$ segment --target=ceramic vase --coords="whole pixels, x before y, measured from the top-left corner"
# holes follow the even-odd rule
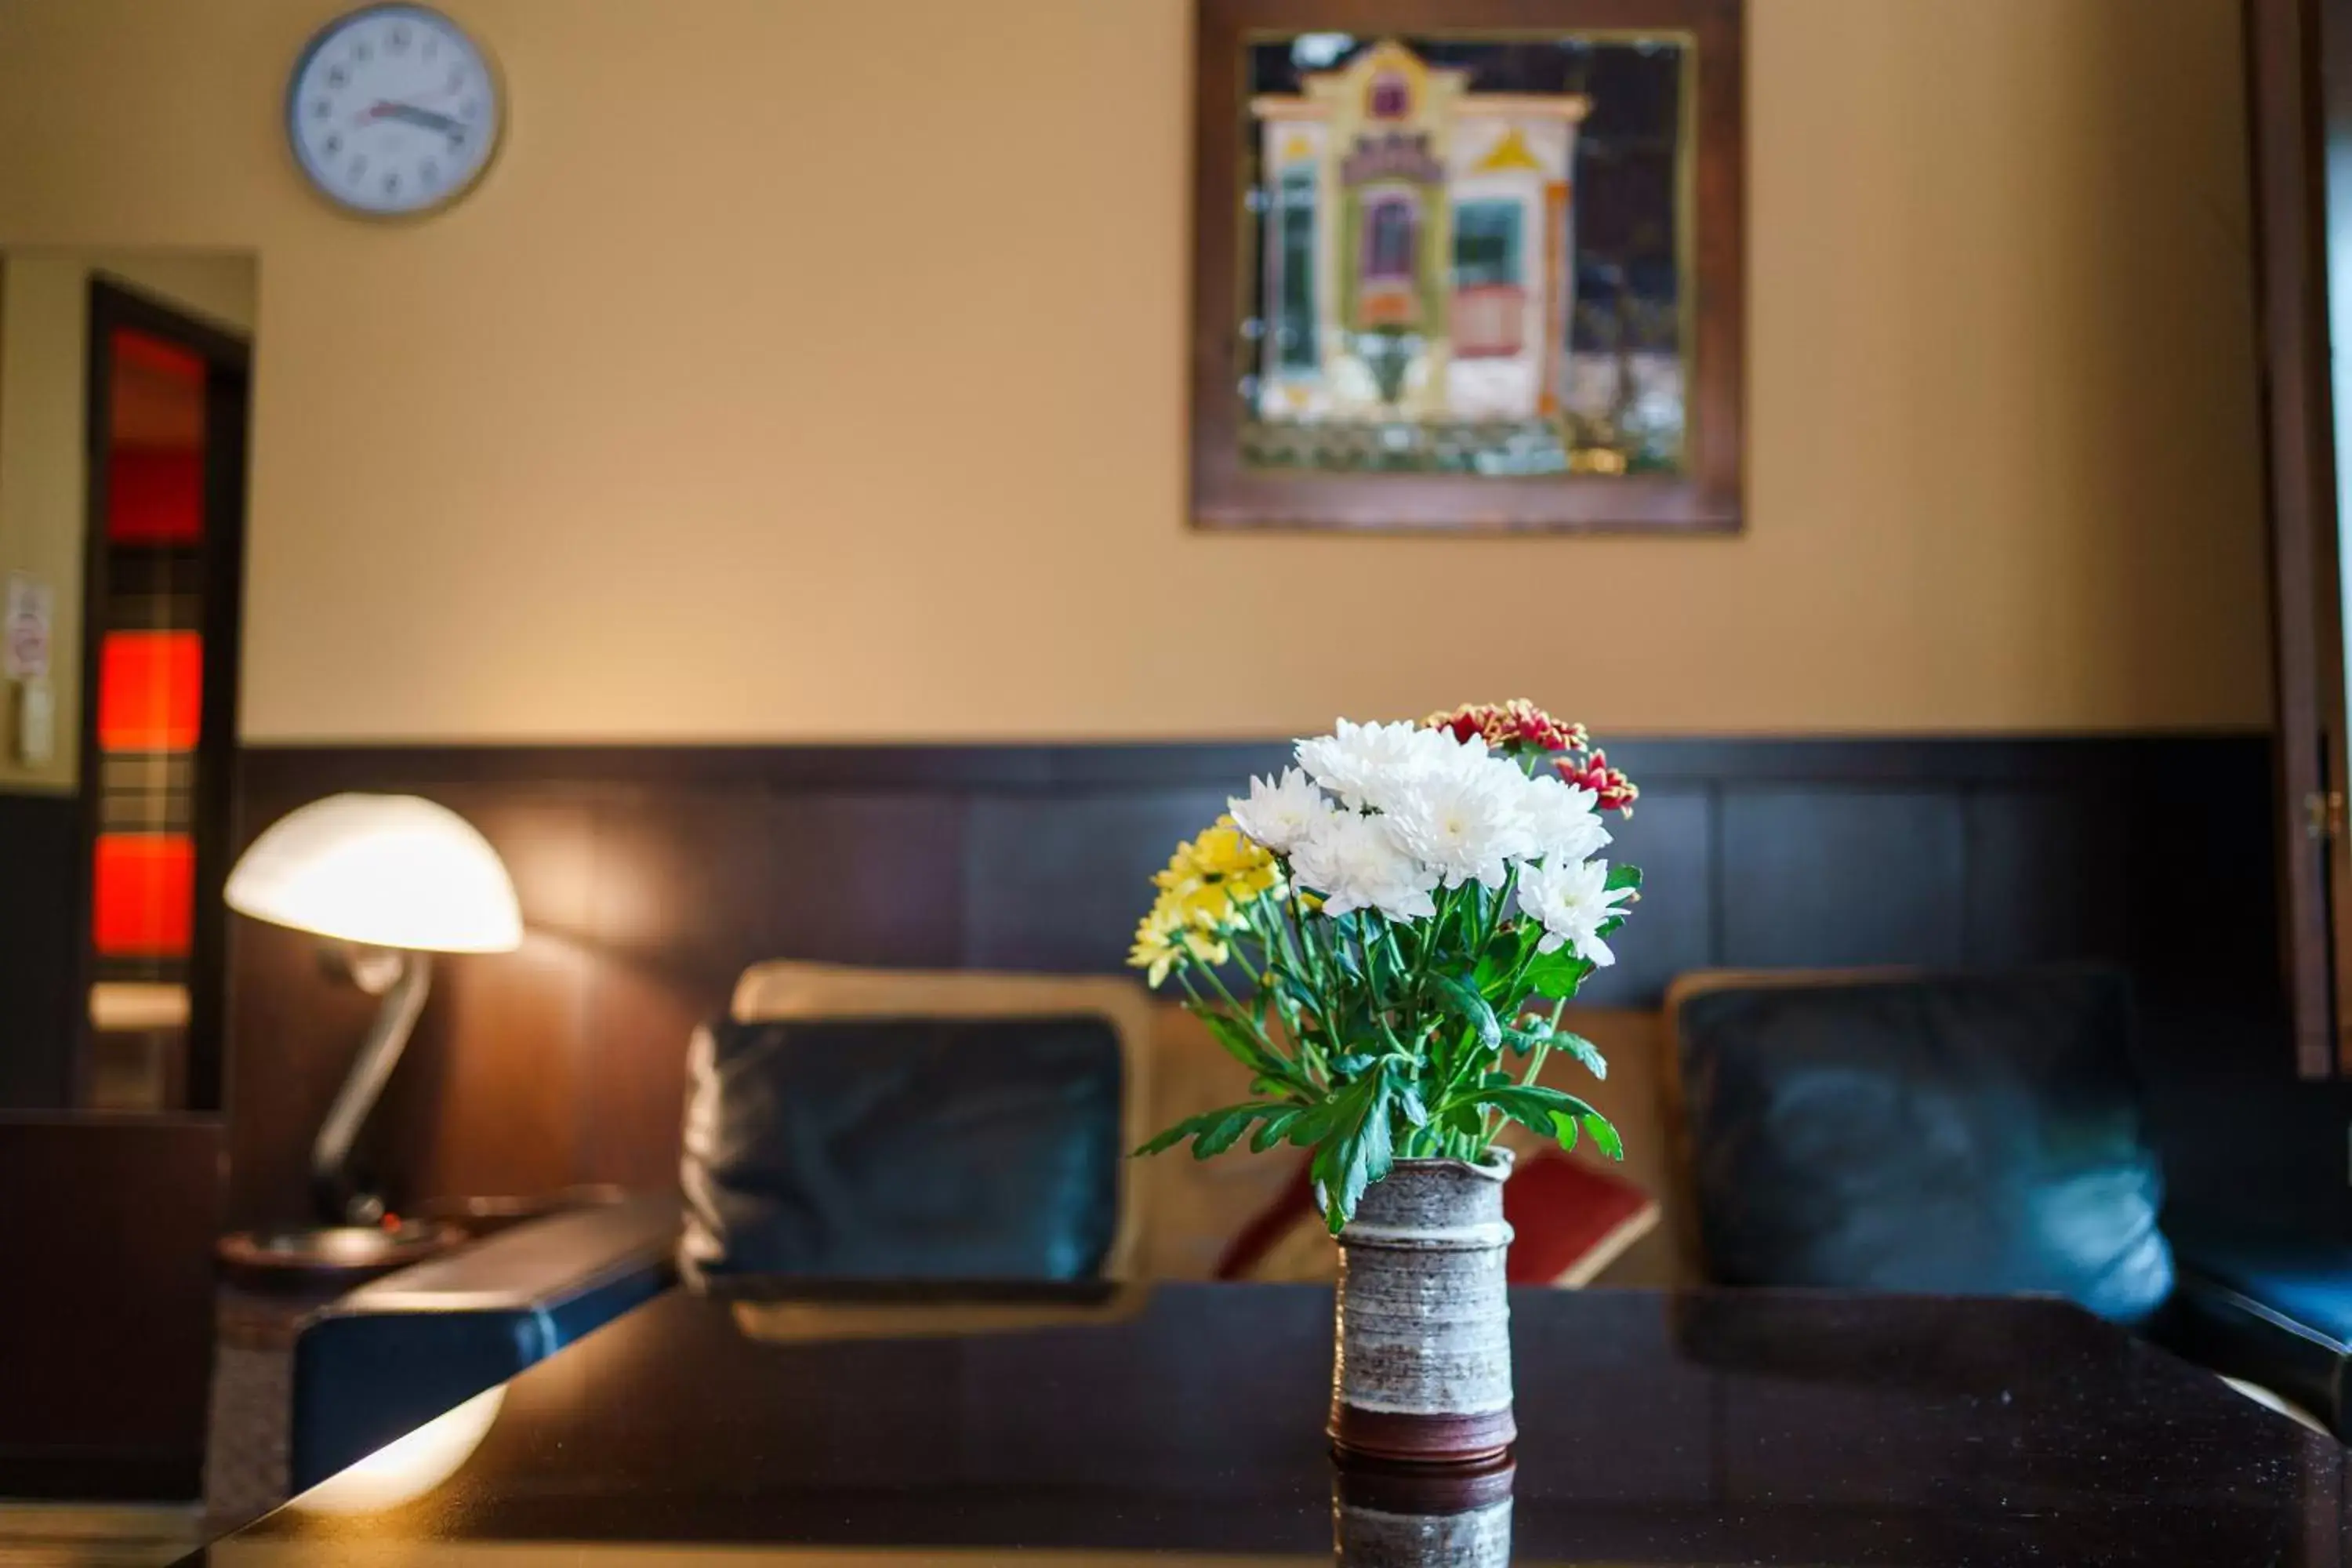
[[[1343,1568],[1508,1568],[1511,1562],[1514,1466],[1507,1459],[1455,1468],[1342,1466],[1334,1482],[1334,1543],[1336,1563]]]
[[[1349,1224],[1340,1232],[1330,1436],[1343,1454],[1407,1464],[1461,1465],[1493,1459],[1516,1438],[1506,1267],[1511,1228],[1502,1216],[1502,1193],[1512,1156],[1498,1148],[1480,1165],[1446,1158],[1398,1160],[1386,1178],[1366,1190]]]

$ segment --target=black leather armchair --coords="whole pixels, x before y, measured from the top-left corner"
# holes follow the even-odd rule
[[[1691,1262],[1719,1283],[2064,1296],[2226,1375],[2264,1386],[2345,1436],[2352,1426],[2352,1252],[2227,1217],[2167,1210],[2158,1158],[2142,1135],[2128,981],[2109,972],[2063,971],[1992,975],[1711,974],[1687,977],[1668,998],[1678,1079],[1668,1088]]]
[[[2172,1293],[2173,1255],[2158,1223],[2164,1195],[2158,1159],[2142,1138],[2127,980],[2102,971],[2064,971],[1997,975],[1867,977],[1696,976],[1670,998],[1680,1075],[1680,1116],[1698,1257],[1707,1276],[1723,1283],[1948,1292],[2058,1294],[2116,1321],[2145,1322]]]

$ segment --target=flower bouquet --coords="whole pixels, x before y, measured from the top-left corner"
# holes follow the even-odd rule
[[[1173,978],[1217,1041],[1252,1072],[1252,1099],[1186,1120],[1143,1146],[1148,1154],[1190,1141],[1195,1158],[1284,1142],[1313,1150],[1308,1172],[1343,1258],[1333,1433],[1342,1447],[1389,1458],[1457,1460],[1496,1452],[1512,1438],[1500,1191],[1509,1155],[1494,1142],[1512,1121],[1570,1149],[1582,1138],[1622,1158],[1617,1132],[1591,1105],[1538,1079],[1556,1056],[1603,1076],[1606,1063],[1591,1043],[1559,1027],[1562,1009],[1594,969],[1614,963],[1609,942],[1638,895],[1640,872],[1606,862],[1604,811],[1630,813],[1638,792],[1585,733],[1522,700],[1435,714],[1421,723],[1350,724],[1297,744],[1297,765],[1229,802],[1230,815],[1176,849],[1130,956],[1156,988]]]

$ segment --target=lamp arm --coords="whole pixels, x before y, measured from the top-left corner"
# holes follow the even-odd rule
[[[400,1058],[430,992],[430,956],[420,951],[398,954],[399,971],[317,1135],[310,1160],[313,1196],[323,1215],[332,1224],[373,1224],[383,1213],[380,1197],[355,1190],[349,1169],[353,1146]]]

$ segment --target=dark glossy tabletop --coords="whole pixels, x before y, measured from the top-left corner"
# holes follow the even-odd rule
[[[1312,1287],[1167,1287],[1093,1310],[1011,1308],[945,1324],[924,1310],[791,1306],[752,1314],[677,1291],[642,1307],[497,1392],[196,1558],[216,1564],[643,1563],[1159,1562],[1207,1557],[1330,1562],[1336,1473],[1320,1435],[1327,1400],[1330,1295]],[[1517,1563],[2339,1564],[2344,1562],[2345,1450],[2197,1371],[2063,1303],[1798,1295],[1514,1292],[1519,1431],[1510,1523]],[[437,1472],[449,1477],[412,1501],[380,1506]]]

